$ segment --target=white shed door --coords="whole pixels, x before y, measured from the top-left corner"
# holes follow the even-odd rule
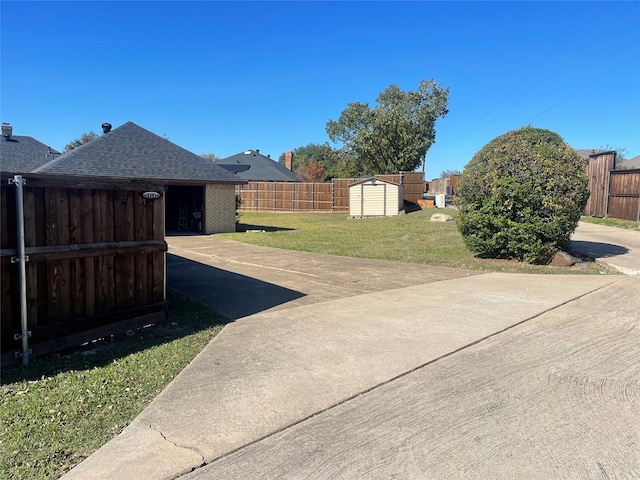
[[[363,216],[381,216],[386,214],[385,210],[386,184],[382,183],[377,183],[375,184],[367,184],[363,185]]]

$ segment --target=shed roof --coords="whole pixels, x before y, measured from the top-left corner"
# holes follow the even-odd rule
[[[13,136],[0,139],[0,170],[17,174],[29,172],[60,155],[60,153],[30,136]]]
[[[393,182],[374,177],[369,177],[371,178],[366,178],[355,182],[350,184],[349,187],[362,184],[369,183],[377,184],[378,183],[384,183],[396,186],[400,186],[400,184],[398,183]]]
[[[214,163],[230,170],[237,170],[237,177],[241,178],[247,181],[274,181],[297,182],[301,181],[296,174],[279,163],[268,157],[261,154],[256,150],[247,150],[245,151],[223,159],[215,160]],[[240,165],[248,166],[248,169],[242,170],[234,166],[242,166]]]
[[[225,183],[238,184],[246,182],[226,170],[179,146],[131,122],[127,122],[121,126],[84,145],[63,154],[34,170],[33,173],[44,173],[103,177],[153,179],[175,182]]]

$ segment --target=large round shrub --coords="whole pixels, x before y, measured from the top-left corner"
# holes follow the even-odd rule
[[[460,211],[457,221],[457,226],[470,250],[485,257],[523,260],[532,263],[538,262],[555,247],[567,243],[577,224],[589,196],[587,175],[582,160],[563,140],[559,135],[549,130],[526,127],[499,136],[481,149],[465,167],[457,186],[455,202]]]

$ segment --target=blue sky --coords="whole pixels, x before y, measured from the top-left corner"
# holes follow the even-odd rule
[[[29,135],[57,149],[89,130],[100,133],[103,121],[116,127],[129,120],[195,153],[214,153],[222,158],[252,148],[277,159],[285,150],[328,141],[324,126],[329,119],[336,120],[349,102],[374,102],[378,93],[392,83],[404,90],[415,90],[422,79],[432,79],[450,88],[449,115],[436,123],[436,142],[427,154],[426,179],[437,178],[444,169],[462,169],[478,149],[500,134],[529,124],[558,132],[573,148],[626,148],[629,158],[640,154],[640,8],[638,2],[484,2],[154,2],[31,2],[1,1],[1,121],[13,124],[15,135]]]

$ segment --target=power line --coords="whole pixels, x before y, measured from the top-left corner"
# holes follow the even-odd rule
[[[590,82],[566,97],[556,103],[542,112],[533,117],[525,123],[525,125],[530,123],[533,120],[546,113],[570,98],[579,93],[607,75],[619,68],[639,55],[640,55],[640,50],[619,64],[614,67]]]
[[[623,12],[595,35],[572,55],[560,65],[515,101],[490,120],[482,125],[484,126],[497,118],[516,104],[543,83],[564,66],[583,50],[598,37],[612,26],[616,22],[639,2],[634,2],[631,7]]]
[[[455,137],[451,140],[453,141],[462,137],[503,103],[528,80],[536,73],[564,46],[603,8],[606,2],[603,2],[577,29],[540,64],[528,75],[513,89],[501,100],[469,127],[461,133],[458,137]]]

